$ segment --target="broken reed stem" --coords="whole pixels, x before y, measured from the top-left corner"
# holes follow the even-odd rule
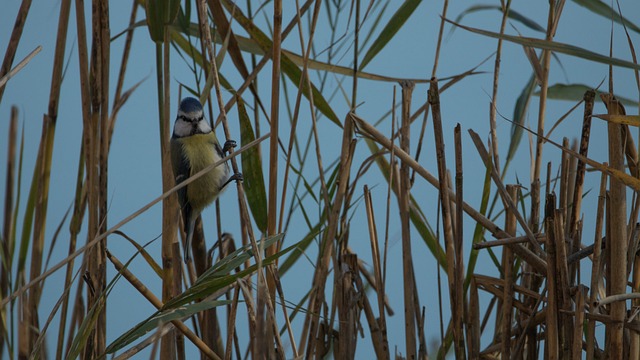
[[[369,233],[372,255],[372,259],[374,270],[378,308],[378,319],[376,320],[379,330],[379,336],[375,336],[372,332],[374,346],[378,359],[388,360],[390,358],[387,334],[386,318],[384,308],[385,300],[381,265],[377,231],[375,224],[375,217],[371,194],[366,184],[364,187],[364,195],[365,207],[367,216]]]
[[[404,300],[404,314],[406,357],[410,359],[416,359],[416,331],[415,314],[414,291],[413,280],[414,282],[411,245],[409,207],[411,186],[410,181],[410,166],[403,160],[400,165],[399,190],[400,196],[398,197],[400,213],[400,221],[402,232],[402,257]],[[405,153],[410,153],[410,116],[411,96],[414,88],[414,84],[410,82],[404,82],[400,84],[402,88],[402,124],[400,130],[400,147]],[[445,182],[440,182],[444,186]]]
[[[467,329],[468,325],[464,321],[464,317],[466,300],[464,294],[464,288],[465,274],[463,256],[463,158],[461,132],[461,127],[459,122],[454,129],[455,167],[455,187],[456,191],[455,204],[455,227],[454,231],[455,239],[455,263],[456,267],[455,282],[455,289],[458,298],[455,306],[457,307],[456,311],[459,317],[459,343],[464,351],[463,323]]]
[[[441,117],[438,84],[436,78],[432,78],[428,95],[432,112],[438,173],[440,202],[441,209],[447,261],[447,274],[453,325],[453,335],[456,358],[461,359],[466,357],[465,352],[462,319],[464,312],[462,311],[463,299],[463,292],[458,292],[457,279],[459,272],[458,268],[461,264],[456,264],[457,252],[452,223],[452,218],[451,201],[449,197],[450,193],[446,185],[447,170],[446,165],[444,137],[442,127],[442,121]]]
[[[578,226],[582,201],[582,197],[586,167],[586,163],[579,159],[577,167],[574,193],[569,220],[569,238],[572,244],[572,254],[580,250],[580,246],[581,240],[577,238]],[[593,112],[595,94],[595,90],[587,90],[583,97],[584,103],[583,122],[582,131],[579,148],[579,152],[583,157],[587,157],[588,153],[591,125],[591,116]],[[571,265],[570,274],[572,281],[575,281],[576,276],[579,269],[579,264]]]

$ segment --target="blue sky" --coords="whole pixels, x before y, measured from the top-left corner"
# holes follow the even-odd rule
[[[160,165],[155,88],[155,51],[145,28],[136,31],[124,89],[144,81],[120,112],[113,137],[109,166],[109,190],[110,206],[108,224],[112,226],[161,194]],[[59,2],[35,2],[32,7],[16,57],[16,63],[40,44],[44,49],[24,69],[8,82],[0,107],[0,136],[6,136],[11,105],[17,105],[25,135],[21,215],[35,161],[43,114],[47,112]],[[82,129],[74,10],[72,9],[66,53],[68,68],[62,88],[56,134],[46,240],[50,241],[73,197]],[[462,124],[465,180],[465,201],[477,208],[485,170],[466,131],[471,128],[486,141],[489,130],[489,104],[492,85],[493,57],[478,69],[486,73],[469,77],[441,95],[443,122],[449,167],[453,169],[453,129],[457,122]],[[402,29],[365,71],[400,78],[428,78],[431,74],[442,2],[423,2]],[[477,65],[496,50],[496,40],[458,29],[450,34],[451,25],[446,25],[437,75],[441,78],[461,73]],[[608,54],[611,23],[572,2],[567,2],[555,40],[603,54]],[[396,315],[388,319],[390,347],[404,353],[400,232],[396,203],[392,198],[387,291]],[[504,43],[497,111],[508,119],[512,116],[514,103],[531,74],[531,68],[520,45]],[[421,303],[426,307],[427,343],[439,339],[436,263],[416,233],[413,237],[414,260]],[[121,281],[115,288],[108,305],[109,322],[108,341],[112,340],[154,311],[129,285]],[[551,83],[597,85],[608,76],[608,66],[564,55],[552,60]],[[360,80],[357,113],[372,124],[390,109],[395,86],[400,100],[400,89],[395,83]],[[155,206],[121,229],[141,244],[158,237],[161,231],[161,207]],[[295,270],[283,278],[287,300],[297,303],[306,291],[314,267],[302,259]],[[325,167],[338,156],[341,129],[322,117],[318,123]],[[505,183],[521,182],[527,187],[530,180],[528,139],[525,135]],[[387,186],[375,167],[358,184],[372,187],[378,223],[383,225]],[[436,226],[437,190],[418,178],[412,191],[432,225]],[[329,74],[326,93],[337,93],[329,102],[341,120],[349,109],[349,104],[338,89],[341,85],[350,94],[352,79]],[[195,84],[188,65],[173,51],[171,95],[174,105],[178,100],[178,83]],[[344,34],[338,65],[351,66],[354,21],[347,23],[348,7],[338,25],[338,34]],[[230,189],[222,198],[224,230],[238,234],[236,189]],[[494,10],[471,14],[462,19],[465,25],[497,32],[501,14]],[[606,124],[594,118],[590,158],[606,162]],[[637,100],[638,93],[632,71],[625,69],[615,69],[616,95]],[[6,49],[19,2],[9,0],[0,16],[0,49]],[[64,275],[59,271],[47,281],[41,314],[44,319],[60,295]],[[513,9],[545,26],[547,1],[513,2]],[[115,35],[127,27],[130,2],[111,2],[111,34]],[[563,122],[550,137],[559,143],[564,135],[574,139],[580,136],[581,114],[579,110]],[[432,127],[429,119],[420,164],[436,175]],[[140,258],[133,263],[132,271],[156,293],[160,293],[160,281]],[[369,265],[370,251],[367,233],[351,232],[350,245]],[[615,25],[613,39],[614,57],[632,59],[621,26]],[[547,129],[575,104],[569,101],[550,101],[547,113]],[[120,37],[111,44],[111,90],[115,87],[124,39]],[[110,237],[108,248],[123,261],[134,253],[134,249],[125,239]],[[307,231],[301,214],[295,213],[284,245],[298,241]],[[511,124],[499,118],[497,122],[501,160],[506,156]],[[260,95],[268,108],[271,70],[267,66],[259,79]],[[66,224],[51,259],[53,264],[65,258],[68,235]],[[584,223],[591,224],[595,218],[596,193],[592,191],[585,199]],[[544,36],[512,20],[507,26],[507,33],[540,38]],[[212,245],[215,232],[214,213],[211,208],[204,212],[208,245]],[[364,205],[359,203],[353,208],[352,230],[365,225]],[[220,70],[237,88],[242,82],[227,58]],[[299,132],[305,137],[311,121],[307,103],[303,101]],[[451,2],[447,17],[453,19],[475,2]],[[418,84],[414,92],[414,111],[426,100],[427,84]],[[487,254],[481,254],[477,272],[496,276]],[[558,150],[546,146],[544,164],[550,160],[555,173],[560,158]],[[327,49],[331,44],[326,31],[317,31],[314,43],[317,49]],[[355,171],[370,154],[361,140],[356,151]],[[624,0],[620,4],[625,14],[639,14],[640,6],[636,1]],[[299,40],[295,30],[282,46],[299,54]],[[240,140],[235,107],[228,115],[232,136]],[[526,124],[535,128],[538,102],[533,98]],[[596,190],[600,175],[588,174],[585,190]],[[307,161],[304,174],[314,180],[318,169],[314,161]],[[367,339],[358,345],[358,356],[370,356],[372,351]],[[391,1],[382,19],[384,24],[400,3]],[[595,235],[588,224],[582,241],[589,244]],[[148,250],[159,260],[160,242],[156,241]],[[327,29],[326,12],[321,12],[318,29]],[[285,7],[284,24],[290,21],[295,8]],[[415,152],[419,126],[413,126],[412,148]],[[387,118],[379,127],[386,133],[390,132],[391,122]],[[320,208],[308,201],[308,209],[317,218]],[[5,167],[0,165],[0,188],[5,186]],[[466,218],[465,234],[470,234],[475,224]],[[260,14],[255,21],[265,29],[265,15]],[[312,245],[306,256],[315,260],[316,246]],[[284,100],[280,113],[284,122],[288,123]],[[0,144],[0,159],[6,159],[6,146]],[[295,87],[288,81],[289,95],[295,99]],[[595,113],[606,112],[602,104],[597,103]],[[294,328],[300,328],[302,320],[301,316],[294,321]],[[638,33],[631,33],[631,38],[637,48]],[[288,127],[283,127],[282,136],[288,138]],[[443,301],[448,302],[447,292],[443,287]],[[634,114],[638,111],[627,106],[627,113]],[[368,29],[374,19],[370,18],[364,29]],[[90,9],[87,3],[86,16],[90,20]],[[144,12],[139,10],[138,19],[143,19]],[[268,127],[262,118],[262,130]],[[468,254],[469,235],[465,239]],[[126,314],[119,314],[120,309],[127,309]],[[50,330],[57,328],[57,318]],[[172,118],[177,108],[172,105]]]

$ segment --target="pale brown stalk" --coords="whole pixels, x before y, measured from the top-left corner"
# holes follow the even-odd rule
[[[514,258],[510,247],[503,247],[502,262],[502,267],[504,271],[504,291],[502,301],[502,308],[501,327],[500,325],[501,333],[502,357],[508,360],[511,356],[511,327],[513,316],[514,286],[514,281],[513,264]],[[516,231],[517,221],[515,214],[508,210],[505,216],[505,231],[510,234],[515,235]],[[506,189],[509,196],[514,202],[517,201],[518,187],[514,185],[507,185]]]
[[[381,265],[377,231],[375,224],[375,217],[371,194],[366,184],[364,187],[364,197],[368,223],[369,236],[371,247],[374,270],[378,308],[378,319],[376,320],[380,334],[379,336],[375,336],[373,340],[377,355],[379,359],[386,360],[390,359],[389,348],[387,336],[387,331],[386,318],[384,308],[385,300],[382,275],[382,265]]]
[[[609,269],[611,273],[610,294],[615,295],[624,294],[626,290],[627,278],[627,255],[626,192],[626,185],[614,177],[610,177],[609,212],[607,224],[608,232],[607,252],[610,248]],[[624,339],[623,322],[626,315],[626,302],[621,301],[611,304],[611,315],[613,322],[606,325],[609,338],[606,350],[612,358],[622,358],[623,354]],[[609,159],[610,167],[616,170],[625,171],[623,145],[621,137],[620,125],[608,121]],[[607,106],[609,115],[621,114],[619,102],[610,94],[600,95]]]
[[[577,252],[580,248],[581,239],[577,238],[577,228],[581,209],[583,190],[586,168],[586,163],[579,159],[576,172],[575,187],[568,225],[570,241],[572,242],[572,252]],[[593,112],[595,91],[592,90],[585,92],[583,99],[584,101],[583,122],[579,150],[580,155],[587,157],[588,151],[591,127],[591,116]],[[579,264],[570,266],[570,272],[571,280],[574,281],[579,268]]]
[[[600,284],[601,274],[600,270],[602,261],[601,253],[602,233],[605,214],[606,187],[607,183],[607,174],[603,172],[601,176],[600,188],[598,200],[595,230],[594,249],[592,267],[592,274],[590,286],[590,295],[589,300],[590,308],[589,315],[596,314],[597,309],[593,307],[597,299],[598,291]],[[587,346],[586,353],[587,359],[593,359],[595,352],[595,331],[596,323],[594,319],[590,318],[587,328],[586,341]]]
[[[406,353],[407,358],[415,360],[417,351],[415,313],[413,275],[414,270],[411,247],[410,222],[409,215],[409,204],[411,184],[409,171],[410,167],[406,162],[402,161],[400,165],[399,190],[399,194],[398,198],[400,215],[400,221],[402,232],[402,259],[404,298],[404,321]],[[402,109],[401,118],[402,124],[400,130],[400,147],[404,152],[409,153],[410,149],[410,118],[411,98],[414,87],[414,83],[401,83],[402,89]],[[441,177],[441,184],[445,184]]]

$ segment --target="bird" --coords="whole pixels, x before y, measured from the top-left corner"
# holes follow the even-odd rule
[[[202,105],[199,100],[192,97],[186,97],[180,103],[170,142],[171,160],[176,183],[179,184],[210,165],[220,161],[237,143],[232,140],[227,140],[222,148],[215,134],[205,117]],[[242,174],[238,173],[231,176],[229,165],[225,162],[215,167],[204,175],[177,191],[187,237],[184,252],[184,263],[188,263],[190,259],[190,250],[196,221],[201,212],[217,198],[229,183],[235,180],[242,181]]]

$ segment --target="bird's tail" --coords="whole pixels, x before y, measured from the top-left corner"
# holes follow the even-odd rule
[[[186,265],[188,263],[190,259],[191,245],[192,240],[195,229],[195,224],[197,217],[191,216],[191,219],[189,219],[187,227],[187,237],[184,250],[184,261]]]

